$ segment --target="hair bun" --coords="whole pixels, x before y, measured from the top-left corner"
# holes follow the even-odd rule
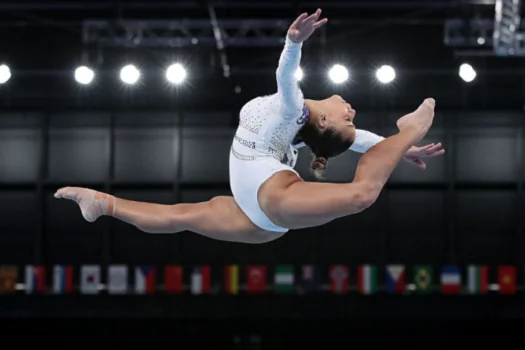
[[[326,168],[327,159],[323,157],[316,157],[312,164],[312,169],[315,170],[325,170]]]

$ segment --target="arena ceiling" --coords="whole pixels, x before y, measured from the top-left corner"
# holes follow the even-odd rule
[[[33,102],[37,105],[47,101],[66,103],[82,98],[104,105],[107,97],[116,91],[126,101],[139,90],[147,103],[154,105],[157,96],[176,93],[176,98],[168,97],[172,105],[206,105],[211,106],[237,104],[255,95],[273,92],[275,88],[274,74],[287,26],[301,11],[313,12],[319,6],[330,22],[304,46],[302,65],[305,71],[304,89],[315,98],[333,92],[325,78],[327,69],[334,63],[343,63],[349,68],[354,93],[368,93],[375,88],[374,70],[382,64],[391,64],[406,87],[416,91],[434,84],[436,90],[456,90],[459,85],[450,86],[451,81],[461,85],[456,73],[460,64],[466,60],[482,72],[499,77],[502,86],[517,84],[516,94],[521,94],[523,70],[523,57],[496,57],[489,43],[452,47],[446,44],[446,24],[449,19],[494,21],[495,2],[488,0],[463,1],[395,0],[281,1],[272,0],[260,1],[70,1],[61,2],[29,1],[4,2],[0,4],[0,60],[11,66],[13,77],[8,86],[0,87],[0,94],[5,106]],[[176,60],[187,66],[190,79],[186,86],[175,91],[164,83],[162,75],[166,66]],[[119,86],[118,73],[122,66],[131,61],[143,70],[143,83],[132,93]],[[93,67],[97,73],[97,92],[81,90],[71,78],[74,68],[83,63]],[[228,67],[230,75],[224,77]],[[137,102],[136,94],[131,100]]]

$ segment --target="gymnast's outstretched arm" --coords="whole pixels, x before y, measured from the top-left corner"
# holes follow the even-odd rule
[[[281,111],[280,115],[286,119],[292,119],[296,118],[302,114],[304,103],[304,98],[298,84],[296,73],[300,65],[302,42],[308,38],[315,30],[326,23],[328,19],[318,20],[321,13],[320,8],[315,13],[310,16],[304,13],[297,18],[291,25],[286,36],[284,48],[281,54],[276,72],[277,88],[278,92],[279,104]]]
[[[422,169],[426,169],[426,164],[420,159],[443,155],[446,151],[440,147],[442,147],[441,143],[434,144],[434,142],[420,147],[412,146],[405,154],[403,159],[411,164],[415,165]],[[369,131],[361,129],[356,129],[356,133],[354,143],[350,146],[349,150],[359,153],[366,153],[371,148],[385,140],[386,138]],[[303,143],[298,144],[295,148],[301,148],[307,146]]]

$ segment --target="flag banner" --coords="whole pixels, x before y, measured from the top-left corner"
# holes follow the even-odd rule
[[[211,275],[209,266],[194,267],[191,277],[191,290],[192,294],[198,295],[203,294],[209,294],[211,291]]]
[[[488,275],[488,266],[484,266],[468,265],[468,290],[470,294],[486,294],[488,291],[489,280]]]
[[[274,291],[277,293],[284,293],[288,294],[293,292],[294,288],[294,267],[291,265],[278,265],[275,270],[274,285]]]
[[[414,268],[414,281],[416,289],[416,292],[427,293],[432,291],[433,281],[433,268],[428,265],[415,265]]]
[[[0,268],[0,294],[12,294],[16,292],[16,285],[18,281],[18,267],[11,265],[2,265]]]
[[[239,286],[239,270],[238,265],[230,265],[225,267],[224,275],[224,279],[225,291],[228,294],[234,295],[238,294]]]
[[[126,294],[128,291],[128,267],[124,265],[113,265],[108,267],[108,282],[107,289],[109,294]]]
[[[100,266],[96,265],[84,265],[81,269],[81,280],[80,289],[82,294],[99,294],[100,274]]]
[[[156,268],[151,266],[139,266],[135,268],[135,292],[138,294],[151,294],[155,293],[156,287]]]
[[[73,266],[67,266],[55,265],[53,271],[53,294],[68,294],[72,293],[73,289]]]
[[[28,265],[25,269],[25,294],[31,294],[35,293],[44,294],[46,291],[46,275],[45,273],[46,269],[42,266],[38,266]]]
[[[330,289],[333,294],[343,294],[348,292],[349,286],[349,270],[347,266],[339,265],[332,265],[329,270],[330,276]]]
[[[441,283],[442,294],[459,294],[461,291],[462,281],[460,268],[457,266],[442,266]]]
[[[316,292],[319,290],[319,279],[320,281],[319,271],[318,267],[313,265],[303,265],[302,268],[301,278],[299,279],[298,284],[299,293],[304,294]]]
[[[372,294],[377,292],[378,288],[378,278],[377,267],[370,265],[359,265],[358,268],[358,291],[362,294]]]
[[[405,292],[405,265],[388,265],[386,268],[386,289],[388,293],[395,294],[401,294]]]
[[[266,266],[260,265],[247,265],[247,292],[252,294],[253,293],[266,293],[266,279],[267,271]]]
[[[516,294],[516,268],[513,266],[498,266],[498,276],[499,290],[500,294]]]
[[[176,265],[169,265],[165,267],[164,285],[164,289],[165,293],[174,294],[178,294],[182,293],[183,289],[183,270],[182,266]]]

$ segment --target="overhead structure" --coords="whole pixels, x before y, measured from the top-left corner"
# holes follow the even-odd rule
[[[286,31],[290,21],[269,19],[243,20],[237,19],[217,20],[212,9],[210,13],[211,20],[123,20],[119,21],[89,20],[83,22],[83,44],[95,44],[105,47],[135,47],[162,48],[181,47],[195,45],[214,46],[221,50],[225,47],[260,47],[279,46],[283,45]]]
[[[494,32],[493,36],[494,40],[493,46],[496,54],[502,56],[519,54],[517,55],[525,55],[525,49],[523,43],[524,34],[519,32],[521,16],[520,14],[521,4],[521,0],[496,0],[495,11]]]
[[[502,57],[525,56],[525,32],[520,31],[521,17],[521,0],[496,0],[494,6],[494,19],[473,19],[469,20],[457,19],[449,19],[445,21],[445,31],[444,40],[445,44],[453,47],[476,48],[491,47],[493,55]]]

